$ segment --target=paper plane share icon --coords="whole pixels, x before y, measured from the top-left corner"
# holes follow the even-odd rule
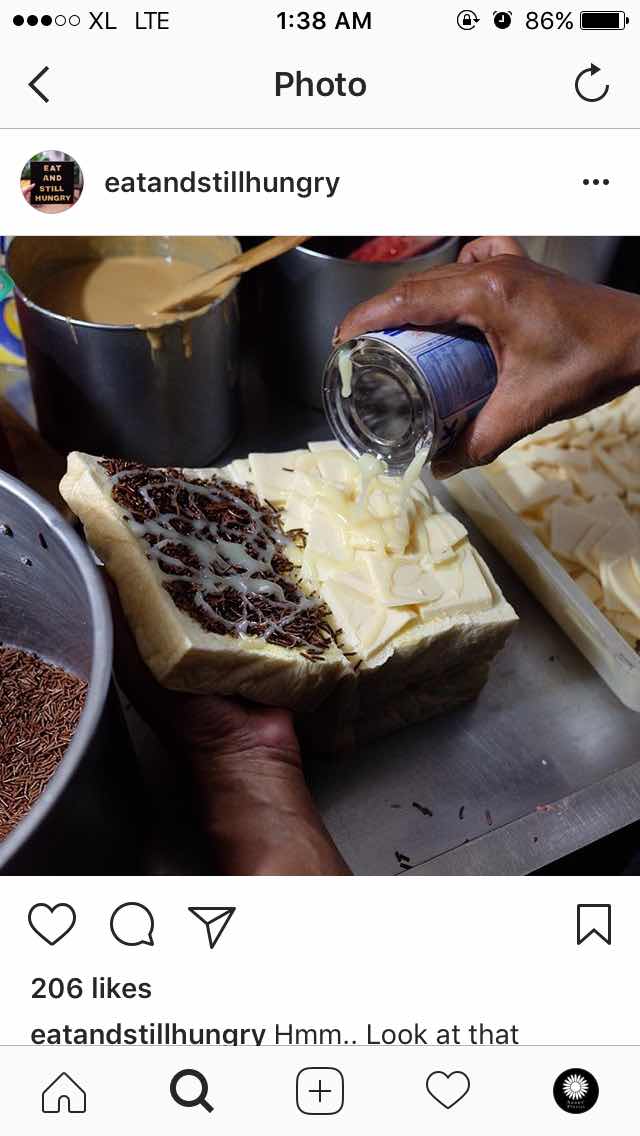
[[[235,907],[189,907],[189,911],[206,926],[207,933],[210,949],[214,948],[228,924],[236,909]]]

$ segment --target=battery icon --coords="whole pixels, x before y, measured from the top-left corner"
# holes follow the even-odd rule
[[[580,26],[582,30],[624,30],[629,22],[629,18],[624,11],[582,11],[580,14]]]

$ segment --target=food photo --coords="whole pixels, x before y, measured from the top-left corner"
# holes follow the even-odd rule
[[[640,758],[636,744],[640,704],[640,274],[637,239],[521,236],[221,237],[0,237],[0,870],[10,873],[167,873],[273,875],[415,875],[636,874],[640,860]]]

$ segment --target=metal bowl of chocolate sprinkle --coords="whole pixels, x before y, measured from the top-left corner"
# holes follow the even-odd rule
[[[0,869],[31,870],[33,866],[53,872],[57,845],[62,841],[62,820],[78,810],[70,789],[82,780],[83,769],[109,744],[105,731],[112,662],[112,625],[106,590],[88,550],[56,510],[18,480],[0,471],[0,772]],[[82,870],[80,848],[75,848],[78,870]],[[40,846],[39,860],[32,852]]]

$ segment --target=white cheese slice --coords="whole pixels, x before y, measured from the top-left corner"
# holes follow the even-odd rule
[[[585,515],[591,516],[595,520],[606,520],[612,523],[628,516],[624,505],[620,498],[616,496],[605,496],[603,497],[595,497],[590,501],[583,501],[580,507]]]
[[[249,455],[249,462],[251,473],[250,479],[262,501],[268,501],[276,506],[286,504],[294,486],[296,461],[301,451],[287,451],[278,453],[253,453]]]
[[[423,621],[427,622],[434,618],[491,609],[493,602],[493,594],[471,547],[467,546],[461,552],[455,565],[456,573],[449,564],[434,567],[434,576],[443,588],[443,594],[438,600],[420,606],[420,614]]]
[[[388,609],[346,585],[333,580],[328,580],[322,585],[321,593],[331,609],[337,626],[341,630],[344,641],[364,659],[378,651],[417,617],[414,611],[396,608]]]
[[[288,503],[281,515],[281,523],[285,532],[300,529],[307,532],[313,511],[313,507],[309,499],[292,495],[289,499]]]
[[[343,584],[369,597],[372,597],[372,581],[370,573],[366,564],[361,560],[355,559],[347,568],[331,574],[330,578],[339,584]]]
[[[582,540],[594,523],[592,518],[584,515],[580,510],[565,506],[561,502],[555,501],[550,508],[550,530],[549,545],[552,552],[569,560],[575,560],[574,554],[576,547]]]
[[[455,517],[451,514],[444,514],[437,518],[446,537],[448,537],[450,545],[455,548],[468,539],[468,533],[464,525]]]
[[[571,436],[570,441],[572,448],[587,449],[592,446],[594,439],[594,432],[590,429],[573,433]]]
[[[616,458],[613,451],[607,451],[602,445],[596,444],[594,449],[599,461],[611,477],[617,484],[625,489],[637,490],[640,489],[640,474],[635,472]]]
[[[615,431],[611,432],[607,432],[601,435],[598,441],[598,445],[601,445],[606,450],[610,450],[618,446],[626,441],[627,435],[622,432]]]
[[[361,519],[354,520],[349,526],[348,533],[348,541],[353,550],[367,550],[377,552],[383,555],[385,551],[385,535],[381,523],[364,514]]]
[[[332,558],[338,561],[346,561],[352,559],[352,554],[347,538],[347,526],[343,521],[321,508],[317,507],[312,510],[308,525],[307,548],[310,553],[318,554]]]
[[[290,491],[291,495],[308,497],[315,501],[319,497],[323,495],[326,485],[318,475],[303,469],[296,469],[290,485]]]
[[[592,550],[594,546],[608,531],[611,526],[610,522],[597,520],[590,526],[585,535],[575,547],[572,559],[576,562],[580,564],[594,575],[599,575],[600,566],[598,561],[592,554]]]
[[[376,478],[369,489],[366,499],[366,506],[368,511],[374,518],[382,520],[398,516],[400,511],[400,492],[391,490],[382,483],[382,479]]]
[[[637,577],[633,569],[631,557],[624,557],[619,560],[602,565],[602,580],[605,596],[605,606],[617,610],[627,611],[640,619],[640,588]]]
[[[237,485],[245,486],[252,481],[250,464],[248,459],[235,459],[221,471],[227,476]]]
[[[634,472],[640,472],[640,447],[635,443],[630,443],[626,437],[624,441],[621,445],[614,446],[610,451],[610,456]]]
[[[328,481],[354,496],[359,485],[359,479],[356,461],[350,454],[344,451],[320,451],[317,456],[317,464],[320,475]]]
[[[622,492],[621,486],[612,478],[600,470],[595,470],[584,472],[576,470],[572,472],[572,479],[579,492],[587,499],[607,494],[616,495]]]
[[[442,594],[443,590],[430,565],[425,565],[424,559],[418,555],[387,557],[383,560],[370,554],[364,553],[362,558],[369,573],[369,582],[375,593],[377,600],[387,606],[400,606],[430,602],[438,599]]]
[[[590,549],[590,555],[598,564],[601,568],[603,563],[609,563],[622,557],[635,555],[640,552],[640,529],[630,518],[626,517],[615,522],[602,537],[597,540]]]
[[[574,450],[551,445],[532,445],[526,450],[521,452],[522,460],[528,463],[537,465],[541,464],[575,468],[586,470],[590,469],[592,465],[592,456],[588,451],[580,450]]]
[[[497,469],[490,474],[492,482],[506,502],[515,512],[520,513],[554,498],[566,495],[571,491],[568,483],[545,479],[536,471],[525,465]]]
[[[434,562],[450,559],[452,550],[467,537],[467,533],[463,526],[453,518],[433,513],[432,517],[426,518],[422,527],[422,531],[426,539],[426,551]],[[453,523],[449,524],[450,519]]]
[[[342,453],[348,453],[335,438],[330,440],[313,441],[308,443],[308,448],[310,452],[315,453],[331,452],[336,451]]]
[[[307,547],[303,553],[301,569],[302,579],[316,589],[320,582],[336,576],[345,570],[345,562],[335,560],[327,556],[311,552]]]

